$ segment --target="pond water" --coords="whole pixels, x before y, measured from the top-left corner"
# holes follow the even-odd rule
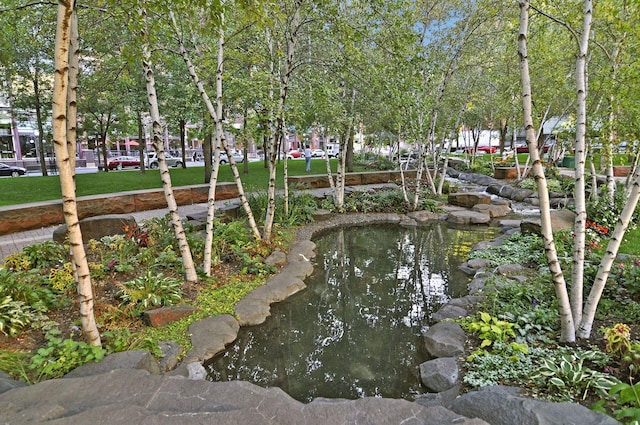
[[[379,225],[336,229],[314,241],[317,245],[313,274],[304,281],[309,287],[283,302],[271,305],[271,315],[263,325],[242,328],[235,342],[222,354],[206,363],[210,381],[245,380],[264,387],[279,387],[299,401],[308,402],[317,397],[353,399],[370,396],[412,399],[423,390],[418,371],[419,364],[428,360],[421,334],[429,327],[431,315],[452,298],[466,295],[469,278],[457,269],[478,242],[496,237],[497,229],[492,227],[450,228],[440,222],[429,227],[405,228],[395,225]]]

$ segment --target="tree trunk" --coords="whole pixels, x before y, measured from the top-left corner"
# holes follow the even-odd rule
[[[222,116],[219,116],[205,89],[203,84],[197,75],[195,67],[191,61],[189,54],[181,40],[179,43],[180,52],[192,78],[204,102],[209,115],[214,121],[216,129],[216,142],[220,142],[220,147],[224,149],[227,154],[241,202],[241,204],[247,215],[250,227],[256,240],[261,240],[260,233],[257,228],[254,217],[244,191],[243,185],[239,175],[238,168],[233,156],[226,143],[222,126]],[[217,93],[219,90],[218,102],[222,102],[222,62],[224,51],[224,38],[222,37],[219,41],[221,48],[219,52],[218,61],[221,63],[218,65],[219,79],[216,79]],[[171,15],[172,23],[175,33],[179,34],[175,18]]]
[[[580,52],[576,60],[576,72],[577,106],[575,152],[575,184],[574,191],[575,219],[573,244],[571,298],[571,304],[574,323],[577,327],[581,320],[583,303],[584,266],[584,260],[586,233],[586,190],[585,173],[586,145],[585,141],[586,133],[586,100],[587,96],[586,75],[586,66],[589,40],[591,29],[592,5],[590,0],[584,0],[584,12],[583,31],[579,47]]]
[[[139,157],[141,158],[140,165],[140,174],[145,174],[145,160],[144,162],[145,154],[146,142],[144,132],[142,117],[142,113],[139,109],[136,112],[138,128],[138,147]]]
[[[632,218],[640,197],[640,175],[636,173],[634,176],[629,195],[626,203],[614,229],[598,269],[594,283],[584,305],[584,309],[581,322],[577,332],[578,337],[583,338],[589,338],[591,333],[593,323],[597,307],[608,278],[612,264],[615,260],[625,232]]]
[[[197,282],[198,278],[193,260],[175,198],[173,192],[170,175],[165,157],[162,129],[155,86],[155,82],[150,51],[146,9],[143,3],[140,11],[143,23],[142,36],[143,68],[145,76],[150,116],[152,122],[153,134],[153,145],[157,155],[160,169],[160,175],[171,221],[177,241],[185,270],[185,279],[190,282]]]
[[[520,73],[523,97],[523,119],[527,142],[533,163],[533,172],[538,188],[542,233],[547,261],[550,269],[558,302],[558,306],[561,325],[561,342],[575,342],[575,331],[572,313],[565,280],[559,263],[551,226],[549,198],[545,176],[537,146],[536,132],[533,125],[531,87],[528,63],[527,41],[528,33],[528,17],[530,4],[528,0],[520,0],[519,4],[520,10],[520,24],[518,40],[518,51],[520,63]]]
[[[67,110],[69,67],[70,23],[73,12],[73,2],[60,0],[58,4],[58,10],[54,67],[55,65],[53,104],[53,139],[62,193],[63,211],[71,245],[72,258],[76,272],[82,329],[89,344],[99,346],[101,342],[94,316],[94,302],[88,264],[85,251],[78,217],[76,200],[73,162],[70,158],[67,143]]]
[[[186,169],[186,150],[185,141],[186,125],[186,121],[183,117],[179,119],[180,141],[181,145],[182,167],[184,169]]]
[[[284,116],[290,81],[294,66],[294,59],[298,37],[298,33],[301,23],[301,11],[302,1],[295,1],[295,10],[287,29],[287,46],[285,68],[284,74],[282,76],[280,86],[280,94],[276,111],[276,126],[273,141],[277,143],[282,140],[285,131],[284,126],[285,121]],[[263,234],[263,240],[270,241],[273,228],[273,223],[275,215],[275,162],[273,157],[270,166],[270,181],[268,194],[269,198],[269,205],[265,220]],[[285,186],[287,185],[286,176],[285,177]],[[285,165],[286,163],[286,153],[285,155]]]
[[[39,81],[40,77],[39,63],[36,63],[34,70],[34,77],[33,81],[35,102],[36,119],[38,128],[38,156],[40,163],[40,168],[43,176],[48,176],[47,171],[43,140],[44,138],[44,128],[42,116],[42,111],[41,94]]]

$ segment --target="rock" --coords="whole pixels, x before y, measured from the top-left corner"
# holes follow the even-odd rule
[[[483,297],[479,296],[466,295],[462,297],[458,298],[451,299],[449,303],[450,305],[457,306],[467,309],[472,308],[477,304],[483,300]]]
[[[172,370],[176,368],[184,352],[184,348],[172,341],[164,341],[159,343],[159,347],[163,355],[163,356],[158,362],[159,367],[161,372],[165,373]]]
[[[206,370],[202,364],[198,362],[192,362],[187,365],[188,375],[188,379],[193,380],[203,380],[206,378],[207,374]]]
[[[419,366],[421,381],[426,388],[433,392],[439,392],[449,390],[455,386],[459,376],[459,368],[456,359],[452,357],[445,357],[441,358],[437,358],[423,363]]]
[[[502,265],[497,267],[496,272],[502,275],[511,275],[515,274],[520,273],[524,270],[523,266],[519,264],[509,264],[507,265]]]
[[[551,224],[553,233],[564,230],[570,230],[574,228],[575,212],[568,210],[558,210],[550,212]],[[529,218],[522,221],[521,226],[521,232],[524,234],[531,233],[541,235],[541,222],[539,217],[537,218]]]
[[[372,397],[355,400],[335,400],[317,399],[307,405],[297,401],[278,388],[263,388],[243,381],[225,382],[211,382],[204,380],[191,380],[176,376],[156,376],[140,370],[115,370],[109,373],[84,377],[45,381],[34,385],[14,389],[0,395],[0,407],[3,422],[17,425],[54,423],[58,425],[92,425],[96,424],[127,425],[134,423],[196,425],[200,424],[305,425],[367,424],[386,425],[406,424],[441,425],[450,424],[471,425],[488,425],[484,420],[467,418],[441,406],[427,407],[411,401]]]
[[[468,285],[469,294],[473,296],[481,293],[484,292],[485,287],[485,283],[488,279],[485,277],[475,277]]]
[[[474,258],[476,259],[471,259],[463,263],[459,267],[459,269],[469,276],[473,276],[480,270],[485,268],[491,264],[490,260],[478,258]]]
[[[122,235],[126,234],[125,227],[138,227],[136,219],[131,215],[127,214],[111,214],[91,217],[80,220],[80,228],[82,233],[83,243],[87,243],[92,239],[99,240],[105,236]],[[67,233],[67,226],[63,225],[54,230],[52,238],[56,243],[64,243]]]
[[[477,192],[458,192],[456,193],[452,193],[448,195],[448,203],[455,206],[459,206],[467,208],[470,208],[478,204],[490,204],[491,198],[489,195]]]
[[[125,369],[130,370],[139,369],[147,371],[149,373],[159,375],[161,372],[158,364],[154,357],[148,352],[144,350],[134,350],[114,353],[104,357],[98,362],[92,362],[86,363],[67,373],[63,378],[76,378],[103,374],[118,369]]]
[[[514,390],[499,386],[483,387],[478,390],[467,393],[459,397],[452,402],[449,408],[464,416],[479,418],[488,422],[493,425],[543,425],[566,424],[595,425],[611,425],[620,424],[616,420],[603,414],[592,411],[581,405],[572,403],[552,403],[521,397]]]
[[[266,284],[255,289],[236,304],[235,311],[238,321],[241,326],[250,326],[263,323],[270,314],[270,304],[281,301],[307,287],[302,280],[295,275],[307,274],[307,268],[312,268],[311,264],[307,261],[299,261],[295,263],[288,263],[279,273],[268,280]]]
[[[331,211],[330,211],[326,209],[317,209],[313,214],[313,219],[316,221],[323,221],[328,220],[331,216],[332,215]]]
[[[1,394],[12,389],[28,385],[29,384],[19,381],[15,380],[8,375],[4,372],[0,371],[0,394]]]
[[[528,189],[524,189],[514,188],[513,192],[510,195],[510,199],[515,200],[513,201],[521,202],[533,195],[535,192],[532,190]]]
[[[429,211],[424,210],[420,211],[416,211],[407,213],[407,216],[415,220],[418,224],[427,223],[431,221],[445,220],[447,215],[446,213],[436,213]]]
[[[191,341],[194,348],[187,353],[187,359],[194,361],[205,361],[223,351],[227,345],[235,340],[240,326],[238,322],[233,316],[227,314],[204,318],[193,323],[189,327],[189,333],[191,336]]]
[[[432,358],[449,357],[454,357],[460,355],[464,352],[464,344],[466,336],[460,325],[454,322],[450,322],[446,321],[437,323],[431,326],[424,336],[425,345],[428,353]]]
[[[439,406],[443,406],[445,407],[451,404],[455,398],[457,398],[461,391],[461,386],[462,385],[458,384],[453,387],[447,390],[435,393],[431,393],[417,394],[415,398],[415,402],[423,406],[430,407]]]
[[[455,319],[467,316],[467,310],[462,307],[453,305],[450,303],[443,306],[436,312],[432,315],[431,320],[434,322],[438,322],[442,321],[446,319]]]
[[[455,224],[467,225],[472,224],[485,224],[489,223],[491,219],[490,215],[473,211],[455,211],[448,214],[447,218],[447,222]]]
[[[277,267],[281,267],[286,264],[287,258],[286,254],[277,248],[264,260],[264,264],[273,266]]]
[[[179,320],[192,314],[198,310],[195,307],[187,305],[180,305],[176,306],[167,306],[145,311],[142,315],[143,321],[147,326],[156,327],[164,326],[168,324]]]
[[[511,212],[511,208],[507,205],[501,204],[478,204],[472,207],[472,211],[474,211],[489,215],[492,218],[501,217],[505,216]]]
[[[416,227],[418,224],[419,223],[415,220],[407,216],[406,216],[400,221],[399,225],[405,227],[409,228]]]

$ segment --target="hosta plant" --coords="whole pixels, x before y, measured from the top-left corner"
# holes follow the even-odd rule
[[[122,284],[120,289],[116,292],[116,296],[121,299],[126,304],[134,306],[134,312],[137,314],[150,307],[172,305],[178,303],[182,298],[181,281],[164,275],[163,273],[153,274],[150,270],[147,273],[131,281],[126,282]]]

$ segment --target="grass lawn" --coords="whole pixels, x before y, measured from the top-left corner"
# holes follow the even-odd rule
[[[77,196],[84,196],[126,191],[158,188],[162,188],[159,170],[145,170],[144,175],[138,170],[124,170],[81,174],[76,175]],[[14,178],[0,178],[0,206],[13,205],[59,199],[61,198],[61,190],[58,175],[44,177],[38,176]],[[268,186],[268,169],[264,167],[264,162],[248,162],[248,173],[244,175],[244,165],[239,163],[239,171],[246,191],[255,191],[266,190]],[[192,166],[185,169],[181,168],[169,168],[173,187],[201,184],[205,182],[204,166]],[[288,162],[288,173],[292,176],[306,174],[304,160],[293,160]],[[218,182],[234,182],[230,165],[221,165]],[[326,160],[314,159],[311,164],[311,174],[326,174]],[[277,188],[283,188],[283,161],[277,166]],[[332,172],[336,172],[337,160],[331,159]],[[355,171],[365,171],[361,167]]]

